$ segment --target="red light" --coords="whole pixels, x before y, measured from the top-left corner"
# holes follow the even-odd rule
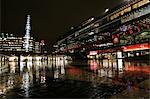
[[[91,61],[90,65],[90,69],[93,70],[97,70],[98,68],[98,63],[97,65],[96,61]]]
[[[150,67],[148,66],[142,66],[144,67],[140,66],[129,66],[125,67],[125,70],[130,71],[141,71],[145,73],[150,74]]]
[[[150,49],[150,44],[148,43],[143,43],[145,44],[140,44],[132,45],[124,47],[122,47],[123,49],[123,51],[126,51],[124,52],[129,51],[139,50]]]

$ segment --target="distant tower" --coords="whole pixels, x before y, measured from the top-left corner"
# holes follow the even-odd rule
[[[29,39],[30,41],[30,29],[31,31],[30,20],[31,20],[30,15],[27,15],[27,21],[25,29],[26,33],[24,37],[24,44],[25,52],[29,52],[30,44]]]

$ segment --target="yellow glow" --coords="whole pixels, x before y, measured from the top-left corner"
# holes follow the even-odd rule
[[[18,60],[18,57],[14,56],[10,57],[9,56],[9,61],[13,61]]]

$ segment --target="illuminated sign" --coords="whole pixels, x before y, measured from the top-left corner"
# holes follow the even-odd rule
[[[98,52],[96,51],[90,51],[90,54],[88,55],[97,55]]]
[[[135,9],[146,4],[150,2],[149,0],[143,0],[139,2],[134,4],[133,6],[132,4],[132,8]]]
[[[125,14],[126,13],[131,11],[131,5],[130,7],[126,8],[121,11],[114,14],[110,17],[110,20],[112,20],[120,16]]]
[[[110,20],[112,20],[118,17],[123,15],[128,12],[129,12],[133,9],[139,8],[140,7],[150,2],[149,0],[143,0],[139,2],[129,6],[118,12],[110,16]]]
[[[122,47],[123,49],[123,51],[126,51],[124,52],[129,51],[141,50],[150,49],[150,43],[143,43],[145,44],[140,44],[132,45],[124,47]]]
[[[130,14],[122,17],[121,19],[121,23],[124,23],[131,20],[142,16],[150,13],[150,7],[148,7],[150,6],[146,7],[134,12],[135,13],[130,13]]]
[[[110,46],[114,44],[112,43],[107,43],[105,44],[98,44],[100,45],[95,44],[92,46],[101,47]]]

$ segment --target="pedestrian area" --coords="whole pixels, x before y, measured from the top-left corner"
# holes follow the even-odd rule
[[[150,79],[148,79],[140,83],[135,86],[127,86],[129,87],[120,93],[116,95],[111,97],[111,99],[123,99],[121,98],[130,99],[149,99],[150,97]]]

